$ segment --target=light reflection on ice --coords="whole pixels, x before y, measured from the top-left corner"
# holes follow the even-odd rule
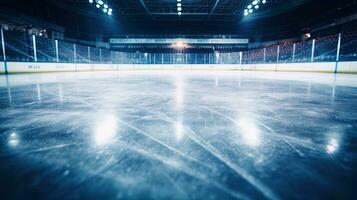
[[[181,110],[184,103],[184,82],[182,77],[178,77],[175,81],[176,86],[175,91],[175,106],[176,110],[180,111]]]
[[[181,141],[183,139],[184,135],[184,129],[183,125],[181,121],[179,121],[175,123],[175,137],[177,141]]]
[[[240,133],[244,142],[245,143],[249,146],[255,147],[260,145],[261,141],[261,134],[259,129],[254,121],[254,120],[247,118],[240,118],[238,122],[239,133]]]
[[[106,114],[108,115],[97,115],[99,116],[96,122],[94,133],[94,139],[96,144],[99,145],[103,145],[111,143],[115,141],[116,134],[118,130],[117,123],[117,117],[111,114]]]
[[[16,133],[14,132],[10,134],[8,144],[13,147],[16,147],[19,143],[20,141]]]
[[[330,139],[326,147],[326,151],[328,154],[332,154],[336,152],[338,149],[339,144],[338,143],[337,139],[333,138],[331,139]]]

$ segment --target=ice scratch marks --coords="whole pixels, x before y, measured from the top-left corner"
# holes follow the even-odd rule
[[[270,189],[253,176],[250,174],[245,170],[233,162],[213,146],[208,142],[193,131],[190,127],[186,126],[187,130],[192,134],[188,134],[188,137],[190,137],[190,139],[194,141],[205,149],[220,160],[229,167],[233,170],[248,182],[258,190],[266,197],[270,199],[279,199]]]
[[[265,124],[259,121],[257,121],[258,124],[263,127],[276,136],[294,150],[299,156],[304,157],[306,156],[298,149],[286,139],[279,134],[277,133],[271,128]],[[228,120],[237,125],[239,125],[237,121],[226,115],[220,112],[205,106],[200,106],[200,107],[218,115],[219,115]]]
[[[25,152],[25,154],[37,153],[42,152],[54,150],[58,149],[67,148],[65,147],[80,145],[77,143],[69,143],[67,144],[61,144],[52,146],[48,146],[43,148],[40,148],[32,150]]]
[[[181,156],[189,160],[204,166],[209,168],[211,167],[202,162],[178,150],[177,149],[170,146],[160,140],[159,140],[152,136],[148,133],[142,130],[141,130],[133,125],[130,124],[122,120],[118,119],[119,121],[128,127],[145,136],[149,138],[159,144]]]
[[[185,164],[157,154],[153,152],[145,150],[144,148],[139,148],[131,145],[126,147],[149,158],[157,160],[164,164],[184,173],[199,180],[203,181],[214,186],[219,189],[233,197],[239,199],[249,199],[248,197],[242,194],[235,191],[233,191],[227,188],[223,185],[217,182],[210,179],[207,174],[202,173],[196,170],[194,170],[186,166]]]
[[[175,153],[183,157],[200,165],[204,166],[208,168],[212,168],[211,167],[200,161],[182,152],[177,149],[170,146],[158,139],[152,136],[153,135],[149,133],[140,129],[133,125],[125,121],[118,118],[117,121],[132,129],[157,143]],[[99,111],[99,109],[94,105],[88,102],[81,98],[66,96],[66,98],[70,98],[70,99],[79,101],[97,111]]]
[[[236,172],[238,174],[253,186],[259,191],[266,197],[270,199],[279,199],[270,189],[245,170],[239,166],[237,165],[228,158],[206,140],[200,136],[188,126],[184,126],[183,128],[188,130],[187,136],[193,141],[200,146],[206,150],[211,154],[220,160],[226,165]],[[162,114],[166,120],[167,121],[173,124],[175,123],[173,120],[163,113]]]

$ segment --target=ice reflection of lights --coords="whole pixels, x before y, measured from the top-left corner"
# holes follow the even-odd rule
[[[184,135],[184,129],[183,125],[181,121],[179,121],[175,123],[175,137],[177,141],[181,141],[183,139]]]
[[[41,95],[41,90],[40,85],[41,84],[37,83],[37,90],[38,100],[40,104],[42,102]]]
[[[336,152],[338,148],[338,143],[336,139],[334,138],[332,138],[328,143],[326,147],[326,151],[328,154],[332,154]]]
[[[14,147],[18,145],[19,143],[19,139],[16,133],[14,132],[10,134],[8,143],[10,143],[8,144]]]
[[[261,137],[259,128],[257,127],[255,122],[253,120],[243,119],[245,118],[238,120],[238,124],[239,130],[245,143],[250,146],[255,147],[260,145],[261,141]]]
[[[176,81],[175,99],[175,105],[177,110],[181,110],[182,108],[182,106],[184,102],[184,83],[182,78],[177,78]]]
[[[115,141],[115,137],[117,132],[117,119],[115,116],[111,115],[105,115],[104,117],[100,118],[96,124],[95,128],[94,137],[95,143],[98,145],[103,145],[111,143]]]

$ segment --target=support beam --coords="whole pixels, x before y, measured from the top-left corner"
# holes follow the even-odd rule
[[[336,60],[335,69],[334,73],[337,73],[338,71],[338,66],[340,53],[341,43],[341,33],[339,33],[338,38],[337,49],[336,56]]]
[[[59,57],[58,44],[58,40],[55,40],[55,48],[56,58],[56,62],[59,62]]]
[[[239,58],[239,64],[242,65],[243,53],[244,52],[239,52],[239,56],[240,60]]]
[[[315,48],[315,39],[312,40],[312,45],[311,58],[311,62],[314,62],[314,58]]]
[[[209,17],[213,14],[217,7],[220,1],[221,0],[216,0],[216,1],[209,14]]]
[[[78,62],[77,61],[76,48],[76,44],[73,44],[73,49],[74,63]]]
[[[8,74],[7,63],[6,55],[5,44],[4,35],[3,24],[1,27],[1,38],[2,48],[3,58],[5,69],[4,68],[5,74]]]
[[[37,50],[36,43],[36,39],[35,35],[32,35],[33,47],[34,62],[37,62]]]
[[[88,45],[88,62],[91,63],[91,56],[90,51],[90,47]]]
[[[278,45],[277,50],[277,57],[276,60],[277,58],[277,63],[279,63],[280,51],[280,45]]]
[[[294,42],[293,47],[292,60],[292,62],[295,62],[295,53],[296,49],[296,45]]]
[[[149,16],[152,17],[151,13],[144,1],[145,0],[139,0],[139,1]]]

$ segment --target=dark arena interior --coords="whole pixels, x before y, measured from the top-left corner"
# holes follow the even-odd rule
[[[356,199],[357,179],[357,0],[0,0],[0,200],[44,199],[73,200],[109,200],[113,199],[150,200],[307,199]]]

